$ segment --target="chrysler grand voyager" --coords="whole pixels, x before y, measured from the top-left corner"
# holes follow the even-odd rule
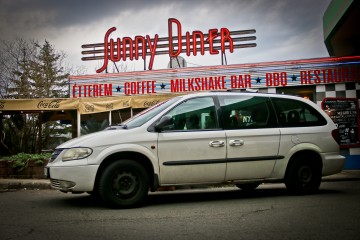
[[[176,186],[185,185],[231,183],[244,190],[251,190],[266,182],[283,182],[290,192],[298,194],[315,193],[319,188],[322,176],[334,174],[341,171],[345,160],[339,153],[338,136],[337,127],[324,111],[311,101],[293,96],[252,93],[217,92],[207,92],[174,97],[146,110],[117,126],[112,126],[105,130],[73,139],[57,147],[45,169],[53,188],[65,192],[87,192],[98,195],[110,207],[128,208],[138,206],[144,202],[149,191],[155,191],[161,186]]]

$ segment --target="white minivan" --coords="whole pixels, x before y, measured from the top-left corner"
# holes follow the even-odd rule
[[[130,208],[143,204],[149,191],[155,191],[162,186],[182,186],[186,185],[231,183],[244,190],[251,190],[265,182],[284,182],[290,192],[298,194],[314,193],[320,186],[322,176],[338,173],[342,170],[345,160],[339,153],[339,134],[336,126],[326,113],[310,100],[292,96],[254,93],[226,92],[205,92],[174,97],[142,112],[118,126],[112,126],[105,130],[70,140],[56,148],[45,170],[53,188],[66,192],[88,192],[99,196],[109,207]]]

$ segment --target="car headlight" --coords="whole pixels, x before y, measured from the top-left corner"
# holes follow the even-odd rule
[[[93,151],[92,150],[91,148],[87,148],[79,147],[77,148],[73,148],[65,150],[65,151],[62,157],[62,161],[69,161],[73,160],[82,159],[87,157],[91,155]]]

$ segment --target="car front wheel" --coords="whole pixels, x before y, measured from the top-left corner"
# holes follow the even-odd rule
[[[147,173],[144,167],[138,163],[134,161],[130,160],[120,160],[113,163],[106,168],[103,172],[100,178],[99,185],[99,193],[104,202],[111,207],[118,208],[129,208],[136,207],[142,204],[147,196],[149,187],[149,178]]]

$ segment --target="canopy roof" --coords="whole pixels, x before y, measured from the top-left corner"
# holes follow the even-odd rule
[[[81,114],[89,114],[109,111],[127,108],[147,108],[167,99],[175,97],[177,94],[162,94],[160,95],[150,95],[128,96],[109,97],[93,98],[52,98],[30,99],[0,99],[0,112],[17,111],[30,112],[68,110],[77,110]]]

